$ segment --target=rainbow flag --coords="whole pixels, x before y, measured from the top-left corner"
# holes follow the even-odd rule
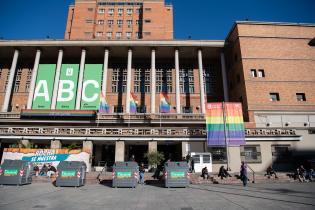
[[[137,107],[139,103],[137,97],[137,96],[130,92],[130,113],[137,113]]]
[[[102,113],[109,113],[109,106],[105,98],[105,95],[102,91],[100,95],[100,99],[99,112]]]
[[[169,98],[167,94],[168,93],[162,92],[160,94],[160,113],[170,113],[170,105]]]
[[[224,119],[224,113],[225,111],[226,132],[227,144],[234,146],[245,145],[245,135],[243,117],[242,111],[242,107],[240,103],[223,103],[208,103],[206,109],[206,115],[207,137],[207,142],[209,146],[225,146]]]

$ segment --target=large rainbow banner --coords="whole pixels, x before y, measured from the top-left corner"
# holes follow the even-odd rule
[[[231,146],[245,145],[245,135],[243,117],[242,111],[242,107],[241,103],[208,103],[206,107],[206,115],[207,137],[207,142],[209,146],[225,146],[226,143]],[[226,142],[225,141],[225,127],[226,129]],[[224,122],[225,121],[226,125],[224,128]],[[225,120],[223,119],[225,114]]]
[[[161,92],[160,95],[160,113],[170,113],[170,107],[169,98],[167,94],[168,93]]]

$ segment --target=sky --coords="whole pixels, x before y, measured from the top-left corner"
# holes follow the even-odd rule
[[[238,20],[281,22],[315,23],[315,0],[166,0],[167,3],[172,3],[174,8],[174,39],[186,39],[190,37],[197,40],[202,39],[222,40],[225,39],[234,22]],[[0,0],[0,39],[44,39],[48,37],[54,39],[63,39],[68,11],[68,6],[75,0]]]

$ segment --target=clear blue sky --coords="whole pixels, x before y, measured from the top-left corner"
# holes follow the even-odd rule
[[[224,39],[233,24],[234,21],[248,19],[254,21],[298,22],[315,23],[315,0],[219,0],[165,0],[172,3],[174,7],[174,35],[176,39],[185,39],[190,36],[194,39]],[[62,39],[64,35],[67,15],[68,7],[74,0],[0,0],[0,36],[4,39],[44,39],[47,35],[51,38]]]

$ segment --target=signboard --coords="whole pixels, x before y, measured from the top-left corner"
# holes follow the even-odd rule
[[[82,161],[86,163],[87,167],[87,171],[90,171],[90,166],[89,162],[90,158],[90,154],[88,152],[80,150],[80,149],[73,150],[63,149],[38,149],[18,148],[4,148],[3,156],[1,162],[2,163],[5,159],[16,160],[25,160],[30,161],[34,163],[34,165],[39,165],[37,166],[41,167],[45,164],[51,164],[56,167],[57,167],[61,160],[62,161]]]
[[[73,170],[69,171],[61,171],[61,177],[75,177],[76,172]]]
[[[117,172],[116,175],[117,173],[117,178],[130,178],[131,176],[131,172]]]
[[[81,110],[98,110],[100,101],[101,85],[102,78],[103,66],[102,64],[86,64],[85,66],[83,83],[82,87],[81,104]]]
[[[77,87],[79,68],[79,64],[63,64],[61,68],[61,70],[58,89],[57,100],[56,109],[65,110],[73,110],[75,107],[76,97]]]
[[[171,178],[180,178],[185,177],[185,172],[176,172],[172,171],[170,172]]]
[[[18,171],[17,169],[5,169],[4,172],[4,176],[12,176],[17,175]]]
[[[52,97],[54,81],[56,66],[55,64],[39,64],[38,71],[36,79],[36,83],[34,93],[32,107],[32,109],[50,109]]]

